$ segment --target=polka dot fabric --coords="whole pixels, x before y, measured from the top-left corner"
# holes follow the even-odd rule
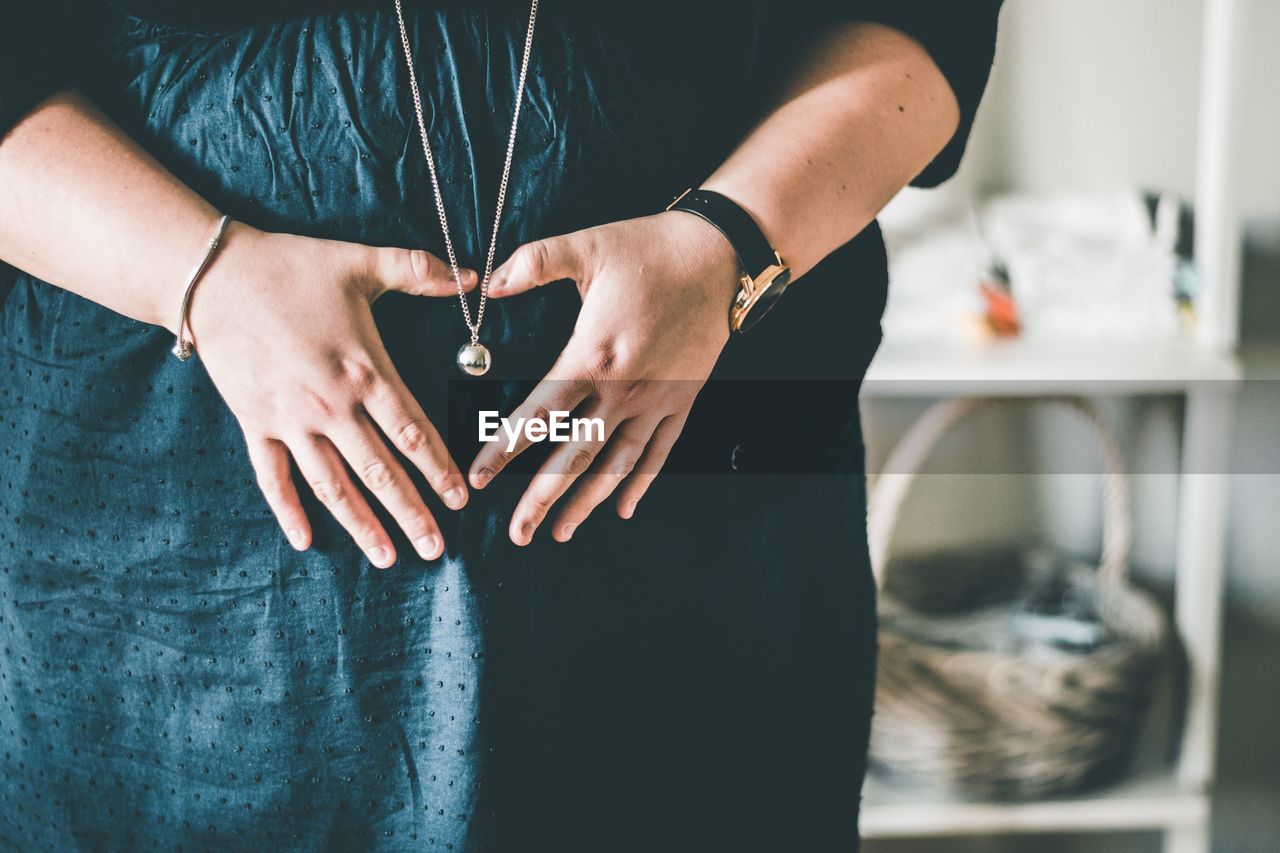
[[[308,841],[322,819],[376,839],[460,847],[478,781],[470,766],[482,656],[471,595],[458,559],[376,573],[336,535],[310,555],[286,547],[255,489],[243,448],[219,398],[200,374],[165,358],[164,336],[42,284],[22,282],[5,308],[3,477],[0,488],[0,837],[14,849],[117,846],[123,849],[172,848],[178,839],[201,839],[192,848],[263,845],[277,850]]]
[[[727,433],[711,473],[660,479],[631,523],[602,510],[565,546],[545,538],[519,550],[504,535],[523,480],[501,479],[458,514],[436,508],[449,546],[444,559],[424,564],[402,540],[397,565],[378,572],[311,500],[316,546],[301,555],[288,547],[257,491],[238,427],[198,362],[176,362],[169,336],[23,274],[8,276],[0,329],[0,850],[571,850],[852,849],[870,708],[874,605],[865,548],[860,474],[774,477],[736,473],[742,438]],[[90,94],[174,171],[229,214],[260,227],[439,251],[439,236],[392,42],[394,16],[379,12],[303,19],[224,33],[193,33],[106,15]],[[714,119],[708,93],[727,86],[733,65],[712,54],[692,87],[635,32],[620,42],[547,13],[540,23],[500,255],[527,239],[658,208],[670,186],[711,156],[691,146],[688,123]],[[474,259],[498,171],[516,65],[521,16],[411,13],[459,251]],[[440,424],[462,326],[456,303],[389,296],[377,305],[379,327],[408,384]],[[485,327],[508,370],[540,376],[573,330],[577,294],[547,287],[534,296],[491,305]]]

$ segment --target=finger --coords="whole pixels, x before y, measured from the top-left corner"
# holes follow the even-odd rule
[[[288,450],[282,442],[264,437],[247,440],[248,455],[256,473],[258,486],[290,543],[296,550],[305,551],[311,546],[311,528],[296,487],[293,481]]]
[[[459,510],[467,503],[468,495],[466,483],[458,466],[450,455],[442,438],[393,368],[382,372],[385,382],[377,384],[363,401],[366,411],[382,432],[392,443],[422,474],[432,489],[450,509]]]
[[[450,264],[421,249],[391,248],[373,248],[371,273],[376,283],[378,296],[390,290],[421,296],[448,296],[457,294],[459,287],[465,292],[475,287],[478,281],[477,272],[467,269],[459,269],[459,280],[455,278]]]
[[[506,420],[515,432],[514,436],[500,426],[493,441],[486,441],[470,467],[469,479],[475,488],[481,489],[509,464],[516,457],[534,443],[520,425],[534,418],[550,423],[552,412],[571,412],[587,398],[590,389],[586,382],[575,380],[554,378],[558,370],[554,366],[551,371]]]
[[[491,276],[488,291],[489,295],[498,298],[514,295],[551,282],[567,279],[577,280],[581,270],[581,257],[587,243],[573,234],[534,241],[521,246]]]
[[[617,510],[620,517],[629,520],[634,514],[637,505],[665,464],[671,450],[682,431],[688,416],[688,411],[681,414],[669,416],[660,423],[654,432],[645,451],[636,464],[636,469],[622,486],[617,502]]]
[[[425,560],[436,560],[444,551],[443,539],[437,524],[405,470],[392,454],[383,437],[368,418],[361,414],[330,433],[329,438],[357,477],[388,511],[409,539],[418,555]]]
[[[583,477],[559,514],[552,530],[553,538],[561,542],[569,541],[577,527],[605,500],[613,493],[635,469],[660,421],[632,419],[619,427],[600,456],[593,470]]]
[[[598,435],[589,436],[595,440],[570,441],[559,446],[546,460],[520,499],[513,514],[509,529],[510,538],[516,545],[527,545],[551,508],[589,468],[610,440],[609,418],[602,412],[589,412],[583,417],[598,417],[605,424],[602,441]]]
[[[308,435],[288,444],[302,475],[319,500],[350,535],[364,552],[372,564],[379,568],[389,568],[396,560],[395,552],[389,537],[351,478],[338,452],[325,436]]]

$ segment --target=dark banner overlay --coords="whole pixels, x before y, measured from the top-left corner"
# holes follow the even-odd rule
[[[437,421],[455,458],[464,466],[488,445],[511,455],[505,470],[533,474],[551,460],[547,472],[560,473],[605,472],[611,445],[629,440],[636,472],[685,474],[746,473],[793,474],[855,474],[863,472],[864,449],[859,407],[876,409],[867,438],[871,470],[881,474],[890,450],[928,408],[942,398],[937,383],[922,384],[918,395],[898,381],[889,397],[847,380],[769,380],[544,382],[461,378],[447,382],[447,417]],[[1280,380],[1253,380],[1232,382],[1204,382],[1158,395],[1136,395],[1123,383],[1043,383],[1032,396],[1013,386],[1007,396],[994,387],[979,409],[944,435],[920,473],[1037,475],[1042,474],[1095,474],[1101,469],[1097,441],[1090,428],[1057,400],[1086,399],[1114,440],[1128,474],[1280,474]],[[679,438],[667,458],[644,455],[654,424],[679,417],[695,401]],[[1278,429],[1270,435],[1237,435],[1235,414],[1243,406],[1274,413]],[[1187,423],[1193,417],[1198,425],[1195,440],[1188,440]]]
[[[692,474],[743,473],[853,473],[861,470],[861,446],[857,425],[857,382],[770,382],[716,381],[705,383],[676,380],[641,382],[606,381],[586,383],[459,379],[449,382],[446,439],[456,460],[473,459],[487,443],[510,449],[514,436],[525,449],[507,464],[507,471],[533,473],[551,458],[551,471],[562,473],[581,464],[580,449],[600,457],[616,441],[644,442],[656,424],[668,421],[668,433],[693,400],[692,409],[675,445],[660,467],[663,472]],[[656,463],[640,452],[636,444],[636,471],[647,474]],[[535,393],[540,405],[521,406]]]

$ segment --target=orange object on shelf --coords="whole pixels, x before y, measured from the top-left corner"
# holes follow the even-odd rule
[[[988,277],[981,280],[979,286],[986,308],[984,319],[985,325],[996,337],[1017,337],[1021,330],[1018,308],[1003,270],[998,267]]]

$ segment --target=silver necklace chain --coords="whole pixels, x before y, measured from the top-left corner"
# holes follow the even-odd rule
[[[493,269],[499,227],[504,207],[531,51],[539,0],[532,0],[516,92],[514,109],[497,200],[493,226],[483,273],[479,285],[479,300],[474,321],[463,287],[460,270],[451,236],[433,154],[428,138],[423,106],[413,60],[413,56],[401,0],[395,0],[395,7],[417,123],[434,194],[435,204],[451,269],[463,314],[473,345],[477,344],[487,302],[489,282]]]

